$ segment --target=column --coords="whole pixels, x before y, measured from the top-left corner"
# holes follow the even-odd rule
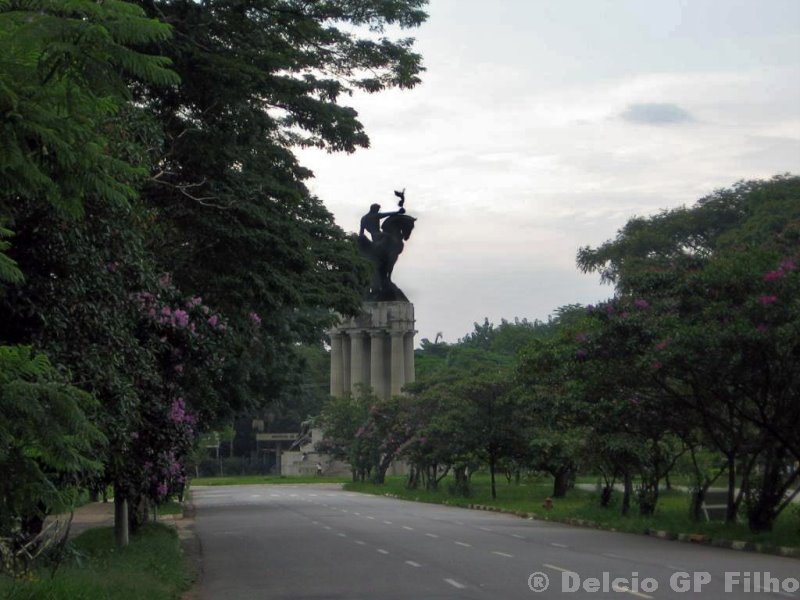
[[[414,330],[407,332],[404,338],[404,371],[405,369],[404,377],[406,385],[415,381],[415,368],[414,345]]]
[[[404,360],[405,356],[404,339],[404,333],[400,331],[393,331],[391,334],[391,396],[399,395],[405,382],[405,371]]]
[[[351,341],[349,335],[343,334],[342,337],[342,366],[343,388],[343,395],[352,392],[350,377],[351,367]]]
[[[351,341],[350,366],[350,378],[351,390],[354,395],[358,393],[358,385],[367,383],[364,379],[364,366],[363,362],[364,354],[364,341],[365,337],[363,331],[351,331],[350,335]]]
[[[372,330],[370,333],[371,340],[370,353],[370,385],[375,395],[382,399],[386,397],[387,393],[384,372],[384,332],[380,330]]]
[[[330,333],[331,343],[331,358],[330,381],[330,396],[339,397],[344,394],[343,359],[342,337],[341,333]]]

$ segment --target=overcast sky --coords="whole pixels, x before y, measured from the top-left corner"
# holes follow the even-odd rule
[[[575,268],[576,249],[609,240],[629,218],[692,202],[716,189],[744,179],[800,170],[800,0],[432,0],[428,22],[413,33],[427,69],[415,90],[355,96],[344,101],[357,109],[371,139],[371,148],[348,155],[332,155],[313,150],[300,152],[301,161],[316,173],[309,187],[324,200],[344,230],[357,231],[360,218],[374,201],[386,210],[396,206],[393,190],[406,187],[408,212],[418,218],[417,226],[397,264],[393,278],[415,305],[419,340],[442,332],[449,343],[470,332],[475,321],[521,318],[544,319],[562,304],[594,302],[609,297],[613,290]]]

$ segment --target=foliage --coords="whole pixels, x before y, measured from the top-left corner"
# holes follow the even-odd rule
[[[0,173],[4,187],[0,202],[1,215],[21,197],[43,199],[73,214],[81,214],[83,198],[88,195],[122,205],[135,196],[131,181],[137,174],[137,167],[106,151],[113,131],[103,127],[119,110],[128,95],[128,80],[133,77],[159,86],[178,82],[167,59],[137,51],[134,47],[166,39],[169,34],[169,26],[145,17],[143,11],[131,3],[118,0],[100,3],[84,0],[61,2],[50,0],[14,0],[0,4],[0,111],[5,115],[0,122]]]
[[[585,359],[606,358],[610,350],[626,343],[624,369],[609,369],[609,373],[637,373],[633,383],[660,396],[658,418],[679,414],[683,423],[698,421],[708,443],[727,455],[729,476],[729,518],[734,518],[737,503],[733,491],[737,459],[743,476],[750,526],[755,530],[770,529],[775,518],[788,505],[786,494],[797,494],[799,474],[797,466],[800,417],[796,400],[798,393],[800,309],[798,302],[797,244],[800,225],[800,178],[785,176],[766,181],[743,182],[700,200],[695,207],[665,211],[655,217],[631,219],[615,239],[595,249],[582,248],[577,259],[582,269],[600,272],[602,277],[617,284],[618,299],[594,311],[604,336],[583,351]],[[749,478],[756,473],[759,481]]]
[[[45,516],[54,507],[73,506],[80,487],[89,476],[101,470],[102,464],[94,458],[94,449],[105,442],[102,434],[90,420],[99,408],[92,397],[74,386],[56,371],[44,355],[33,353],[29,346],[0,346],[0,470],[4,475],[0,484],[0,537],[18,536],[21,542],[39,533]]]

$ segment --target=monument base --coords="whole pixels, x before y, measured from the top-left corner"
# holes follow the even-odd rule
[[[414,307],[410,301],[368,301],[363,304],[363,311],[359,316],[345,321],[330,331],[331,345],[331,362],[330,395],[338,397],[347,394],[356,394],[361,389],[369,389],[382,400],[401,393],[403,386],[415,380],[414,358]]]

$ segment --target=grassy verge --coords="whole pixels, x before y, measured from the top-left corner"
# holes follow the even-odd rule
[[[800,506],[791,506],[781,514],[772,532],[757,534],[750,532],[746,524],[704,523],[695,523],[689,517],[689,497],[685,492],[662,492],[656,514],[651,517],[642,517],[635,513],[624,518],[618,509],[622,494],[617,494],[610,508],[600,508],[597,493],[578,489],[571,490],[565,498],[553,499],[553,509],[547,512],[543,507],[544,499],[552,494],[552,485],[548,483],[522,483],[518,485],[497,481],[497,500],[491,500],[488,478],[475,475],[472,494],[468,498],[451,495],[448,490],[452,482],[448,479],[443,480],[438,491],[412,490],[406,489],[404,478],[388,478],[386,484],[349,483],[344,486],[346,490],[377,494],[389,494],[409,500],[464,506],[479,504],[513,511],[534,513],[538,519],[558,521],[581,519],[592,522],[603,528],[642,534],[647,530],[664,530],[677,534],[704,534],[714,539],[737,540],[780,546],[800,547]],[[637,512],[633,505],[631,513]]]
[[[38,572],[31,581],[15,581],[0,575],[0,597],[10,600],[32,600],[45,598],[49,600],[104,600],[112,598],[116,600],[169,600],[178,598],[183,590],[187,589],[189,584],[187,565],[181,552],[175,529],[159,524],[147,524],[133,537],[128,547],[120,550],[115,547],[112,528],[97,528],[86,531],[74,540],[76,555],[59,568],[52,578],[48,571]]]
[[[333,483],[343,483],[350,481],[350,477],[310,476],[275,476],[253,475],[241,475],[243,476],[215,477],[203,477],[191,479],[191,486],[208,485],[214,486],[227,485],[277,484]]]

